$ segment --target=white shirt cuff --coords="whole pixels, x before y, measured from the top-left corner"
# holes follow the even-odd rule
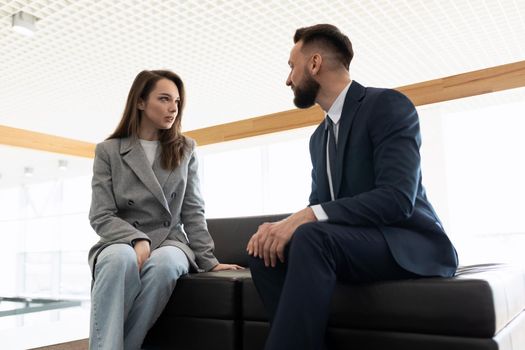
[[[317,220],[321,222],[329,220],[328,219],[328,217],[322,206],[318,204],[319,205],[314,205],[310,207],[314,213],[315,217],[316,215]]]

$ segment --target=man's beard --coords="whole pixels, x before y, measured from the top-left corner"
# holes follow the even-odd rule
[[[294,94],[295,96],[293,101],[295,105],[299,108],[308,108],[314,105],[318,92],[320,88],[320,84],[314,80],[310,73],[305,69],[305,78],[301,86],[296,86],[294,90]]]

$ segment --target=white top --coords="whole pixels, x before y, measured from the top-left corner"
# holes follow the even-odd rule
[[[142,147],[144,150],[147,158],[151,166],[152,166],[155,159],[156,152],[160,142],[158,140],[152,141],[147,140],[139,139]]]
[[[325,116],[331,119],[333,123],[335,140],[337,145],[338,139],[339,123],[341,116],[344,103],[348,90],[352,83],[352,80],[341,92],[336,99]],[[311,207],[318,221],[327,221],[328,217],[326,213],[320,204],[311,206]],[[331,172],[330,166],[328,160],[326,163],[331,199],[334,200],[335,198],[333,187]],[[329,160],[329,146],[328,148],[330,134],[328,134],[326,149],[326,159]]]

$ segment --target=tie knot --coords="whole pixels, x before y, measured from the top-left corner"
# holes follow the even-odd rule
[[[333,124],[334,125],[332,120],[329,116],[328,114],[325,119],[326,123],[326,126],[332,128],[333,128]]]

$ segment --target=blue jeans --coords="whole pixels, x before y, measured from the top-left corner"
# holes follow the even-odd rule
[[[94,281],[92,291],[90,333],[89,349],[97,349],[120,350],[135,350],[140,349],[145,336],[162,312],[170,297],[180,276],[188,273],[189,263],[185,254],[179,248],[171,246],[162,247],[154,250],[139,272],[135,251],[131,246],[124,244],[113,244],[103,250],[99,255],[95,266]]]

